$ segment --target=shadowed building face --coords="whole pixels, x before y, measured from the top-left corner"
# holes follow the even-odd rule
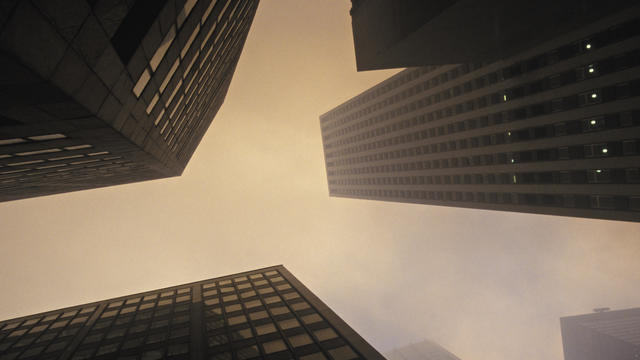
[[[600,1],[596,0],[579,0],[520,2],[501,0],[480,1],[474,0],[446,0],[424,1],[400,0],[352,0],[351,16],[357,66],[359,71],[445,64],[488,62],[506,58],[576,29],[635,4],[633,0]]]
[[[281,265],[268,268],[92,303],[0,322],[0,356],[12,359],[18,357],[26,359],[110,359],[114,358],[139,359],[212,359],[238,360],[259,358],[316,360],[385,359]]]
[[[4,201],[180,175],[223,102],[257,7],[258,0],[139,0],[135,1],[67,0],[41,2],[13,1],[5,2],[0,24],[0,74],[3,99],[0,103],[0,201]]]
[[[640,222],[640,108],[637,103],[640,92],[640,7],[636,7],[592,24],[509,58],[488,64],[480,63],[409,68],[320,116],[330,196],[585,217]]]

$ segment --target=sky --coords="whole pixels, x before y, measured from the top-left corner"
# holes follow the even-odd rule
[[[348,0],[263,0],[259,7],[226,100],[181,177],[9,202],[0,203],[0,320],[279,264],[283,264],[380,352],[426,338],[434,340],[464,360],[537,359],[562,360],[559,317],[586,313],[603,306],[619,309],[640,306],[640,224],[598,220],[338,198],[329,198],[318,116],[402,69],[356,73]]]

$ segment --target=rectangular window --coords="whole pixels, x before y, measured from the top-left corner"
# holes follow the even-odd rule
[[[198,34],[200,30],[200,25],[198,24],[189,38],[185,44],[181,52],[181,58],[184,58],[190,47],[195,38]]]
[[[175,26],[172,26],[167,34],[166,34],[157,50],[155,52],[150,61],[150,64],[152,71],[155,71],[161,62],[165,55],[175,38],[176,34]]]
[[[136,83],[136,84],[133,89],[133,91],[136,97],[139,98],[142,92],[146,86],[151,77],[149,70],[145,68],[145,69]]]
[[[178,15],[177,19],[178,27],[181,27],[193,9],[197,2],[197,0],[187,0],[183,8],[179,14]]]

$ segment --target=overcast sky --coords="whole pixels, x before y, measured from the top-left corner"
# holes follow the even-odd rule
[[[276,264],[283,264],[380,351],[430,337],[464,360],[562,360],[559,317],[589,312],[596,307],[626,308],[640,306],[640,224],[337,198],[328,197],[318,116],[399,71],[356,72],[348,0],[262,0],[225,102],[182,177],[4,203],[0,203],[0,320]]]

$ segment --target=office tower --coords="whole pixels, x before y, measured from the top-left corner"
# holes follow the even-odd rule
[[[425,340],[423,341],[394,349],[385,354],[384,354],[387,360],[461,360],[439,345],[429,340]]]
[[[0,322],[0,359],[189,359],[194,360],[203,359],[239,360],[258,358],[316,360],[385,359],[328,307],[281,265],[257,270],[72,307]]]
[[[634,360],[640,358],[640,307],[626,310],[608,311],[560,318],[565,360]]]
[[[634,0],[613,0],[609,1],[591,0],[540,0],[533,2],[498,0],[448,0],[426,1],[402,0],[352,0],[351,16],[357,67],[359,71],[368,70],[480,62],[491,62],[506,58],[573,30],[579,29],[601,18],[622,10],[638,2]]]
[[[258,0],[74,0],[21,1],[11,0],[0,4],[0,88],[2,92],[0,103],[0,201],[4,201],[180,175],[223,102],[258,4]]]
[[[320,118],[330,196],[595,218],[632,221],[640,221],[640,6],[595,23],[513,57],[488,64],[445,65],[406,69],[324,114]]]

